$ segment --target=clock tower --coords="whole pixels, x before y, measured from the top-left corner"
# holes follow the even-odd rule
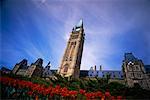
[[[83,26],[83,20],[80,20],[78,24],[73,27],[71,34],[70,32],[70,37],[68,41],[67,46],[65,50],[65,52],[62,59],[61,64],[58,70],[58,74],[62,75],[60,76],[66,77],[79,78],[80,70],[81,61],[83,49],[84,41],[84,35],[85,37]]]

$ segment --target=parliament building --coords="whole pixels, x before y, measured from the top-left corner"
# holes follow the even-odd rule
[[[150,65],[144,65],[142,61],[142,60],[139,59],[134,57],[135,56],[131,53],[125,53],[124,58],[122,64],[122,70],[102,70],[102,66],[101,65],[97,71],[96,66],[90,68],[90,70],[80,70],[80,68],[82,56],[83,49],[85,36],[83,25],[83,20],[80,20],[78,24],[73,27],[72,32],[70,32],[70,37],[67,43],[66,50],[65,48],[64,54],[62,58],[61,63],[58,69],[59,70],[50,70],[50,66],[51,67],[50,63],[44,68],[42,64],[43,64],[43,60],[40,58],[34,63],[33,63],[29,66],[27,65],[27,61],[28,60],[24,59],[19,63],[17,63],[14,67],[12,71],[13,74],[25,76],[30,77],[35,77],[33,76],[40,77],[48,77],[53,75],[53,71],[57,72],[57,74],[59,74],[63,77],[73,78],[86,77],[93,77],[106,78],[109,74],[109,78],[113,80],[113,79],[121,81],[124,81],[124,84],[130,87],[132,87],[136,85],[140,85],[142,88],[146,89],[150,89]]]

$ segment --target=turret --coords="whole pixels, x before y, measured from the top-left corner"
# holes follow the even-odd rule
[[[102,71],[102,66],[100,64],[100,69],[98,70]]]

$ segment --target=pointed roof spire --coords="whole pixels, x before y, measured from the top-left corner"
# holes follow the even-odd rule
[[[50,60],[45,68],[49,68],[47,69],[49,70],[51,66]]]
[[[51,66],[50,60],[47,65],[47,66]]]
[[[74,28],[73,26],[72,32],[74,32],[78,31],[83,30],[83,20],[81,18],[80,20],[75,26]]]
[[[83,20],[81,18],[80,21],[77,23],[76,27],[83,27]]]

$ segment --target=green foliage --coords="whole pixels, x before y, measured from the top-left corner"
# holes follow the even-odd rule
[[[87,90],[87,86],[86,88],[87,84],[87,80],[86,82],[83,78],[79,80],[80,84],[80,88],[86,90]]]
[[[54,73],[54,77],[56,78],[50,78],[49,80],[45,80],[44,78],[35,77],[31,78],[19,76],[17,74],[17,76],[13,74],[6,74],[8,75],[2,74],[2,76],[6,77],[10,77],[14,78],[28,81],[32,81],[34,83],[42,84],[48,86],[51,84],[54,86],[59,85],[62,87],[66,87],[70,90],[76,90],[83,89],[87,91],[88,92],[100,91],[104,92],[108,89],[113,96],[117,96],[119,95],[124,96],[129,99],[137,99],[150,98],[150,91],[142,89],[139,85],[136,86],[132,88],[129,88],[122,84],[117,82],[113,82],[109,83],[108,84],[109,76],[105,78],[97,78],[99,77],[91,78],[86,78],[72,79],[68,80],[70,79],[61,76],[61,75]]]
[[[108,84],[107,88],[110,90],[111,94],[115,96],[120,95],[124,95],[124,91],[126,88],[126,86],[117,82],[112,82]]]
[[[50,85],[50,81],[46,81],[46,80],[38,77],[35,77],[31,78],[31,79],[33,83],[42,84],[48,87]]]
[[[146,99],[150,99],[150,91],[148,90],[142,89],[141,87],[137,86],[136,86],[132,88],[126,88],[125,92],[125,96],[129,99],[141,99],[145,98]]]

